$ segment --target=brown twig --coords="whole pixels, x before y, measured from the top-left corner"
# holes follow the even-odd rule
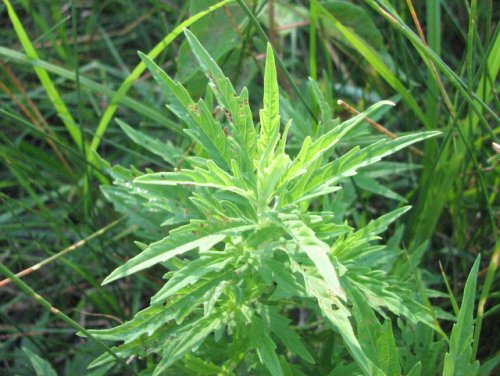
[[[379,132],[384,134],[392,139],[396,139],[399,137],[380,124],[371,119],[367,117],[364,119],[375,129]],[[355,115],[361,114],[360,112],[342,100],[338,100],[336,103],[345,109],[349,112]],[[414,153],[422,157],[424,154],[421,150],[415,147],[411,146],[408,148]]]

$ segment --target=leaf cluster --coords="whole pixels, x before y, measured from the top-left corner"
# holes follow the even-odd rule
[[[410,207],[401,207],[376,219],[357,229],[336,220],[334,211],[312,209],[319,198],[340,191],[343,183],[358,171],[411,144],[435,136],[439,132],[423,132],[355,148],[340,156],[336,156],[336,144],[369,115],[392,102],[379,102],[364,112],[344,122],[330,118],[331,112],[314,80],[309,81],[317,101],[322,103],[323,116],[316,133],[305,137],[299,151],[289,155],[287,148],[291,120],[282,128],[280,118],[280,98],[273,50],[268,44],[264,78],[263,106],[259,113],[259,123],[255,125],[246,88],[237,94],[231,83],[193,34],[185,30],[187,40],[206,77],[219,111],[213,111],[210,98],[195,101],[181,84],[172,79],[145,55],[141,55],[168,102],[167,107],[186,125],[185,132],[195,144],[195,155],[186,157],[183,166],[168,172],[142,173],[117,167],[107,167],[123,191],[147,209],[161,209],[166,224],[175,225],[166,237],[149,245],[141,245],[141,252],[111,273],[103,283],[109,283],[159,264],[167,268],[164,286],[152,297],[150,306],[136,314],[133,319],[115,328],[91,331],[98,339],[124,342],[114,350],[123,357],[134,355],[155,358],[153,375],[160,375],[170,368],[185,372],[203,369],[203,374],[235,374],[243,370],[274,375],[310,373],[326,369],[341,370],[344,366],[317,354],[339,351],[355,361],[348,369],[370,375],[400,375],[401,368],[388,314],[392,313],[415,324],[420,323],[434,329],[431,311],[421,303],[410,287],[410,279],[393,270],[402,253],[398,247],[379,244],[379,235]],[[165,148],[137,133],[123,122],[123,127],[133,139],[170,162],[171,145]],[[113,360],[106,353],[91,365],[102,365]],[[326,336],[336,342],[331,349],[321,339]],[[374,312],[386,318],[381,325]],[[368,334],[371,341],[360,340]]]

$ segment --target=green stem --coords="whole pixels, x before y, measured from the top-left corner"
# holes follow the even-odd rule
[[[61,257],[77,249],[93,239],[102,235],[109,230],[124,220],[127,217],[122,217],[93,233],[85,238],[70,246],[53,255],[38,263],[16,274],[16,277],[20,278],[33,272],[38,270],[44,266]],[[0,288],[12,282],[13,281],[8,278],[0,281]]]
[[[4,264],[0,263],[0,272],[15,283],[23,292],[31,298],[36,301],[46,309],[65,322],[77,331],[80,332],[90,339],[97,343],[100,347],[108,353],[128,371],[132,375],[137,375],[137,373],[121,358],[109,347],[103,342],[91,334],[87,330],[58,309],[40,295],[35,292],[32,288],[18,277],[11,271]]]

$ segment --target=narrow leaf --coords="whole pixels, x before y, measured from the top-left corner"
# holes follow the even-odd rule
[[[32,365],[35,370],[36,376],[57,376],[57,374],[49,362],[25,347],[21,348],[30,360]]]
[[[445,354],[443,376],[472,376],[476,375],[479,369],[479,362],[472,359],[472,346],[474,327],[474,317],[475,295],[477,279],[477,275],[480,263],[480,256],[478,256],[470,272],[465,285],[464,294],[457,322],[453,327],[450,339],[450,346],[449,351]]]
[[[268,369],[272,376],[282,376],[283,374],[279,360],[275,350],[276,345],[269,334],[270,330],[262,319],[255,317],[252,317],[252,321],[249,332],[250,346],[256,350],[260,360]]]
[[[285,229],[294,240],[301,251],[306,253],[316,267],[318,272],[323,278],[327,284],[332,294],[346,300],[345,292],[343,290],[334,267],[328,256],[330,249],[328,245],[316,237],[316,234],[305,224],[299,220],[285,220],[283,223]]]
[[[262,160],[265,161],[272,152],[278,140],[280,124],[279,107],[279,92],[273,48],[268,43],[267,48],[265,69],[264,78],[264,87],[263,108],[260,112],[260,116],[261,126],[259,138],[259,145],[262,155]]]
[[[179,255],[200,247],[209,248],[222,241],[228,235],[228,231],[236,232],[249,230],[252,227],[234,225],[228,226],[224,229],[217,228],[213,228],[202,236],[199,236],[192,232],[199,230],[193,226],[191,231],[177,232],[157,242],[153,243],[145,250],[116,269],[103,281],[103,285],[145,269]]]

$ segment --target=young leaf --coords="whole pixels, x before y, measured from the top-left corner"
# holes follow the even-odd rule
[[[466,282],[463,299],[458,317],[457,322],[453,327],[450,342],[449,351],[445,355],[444,367],[443,372],[443,376],[472,376],[476,375],[479,369],[479,361],[474,361],[472,357],[472,344],[474,328],[474,321],[473,317],[475,302],[475,296],[477,277],[480,261],[480,256],[478,256],[470,272]]]
[[[263,108],[260,112],[260,117],[261,125],[259,137],[259,149],[261,153],[261,159],[264,163],[264,167],[267,166],[268,160],[272,153],[279,139],[280,118],[279,111],[279,90],[277,80],[277,75],[273,50],[270,44],[267,45],[266,60],[264,78],[264,89]]]

